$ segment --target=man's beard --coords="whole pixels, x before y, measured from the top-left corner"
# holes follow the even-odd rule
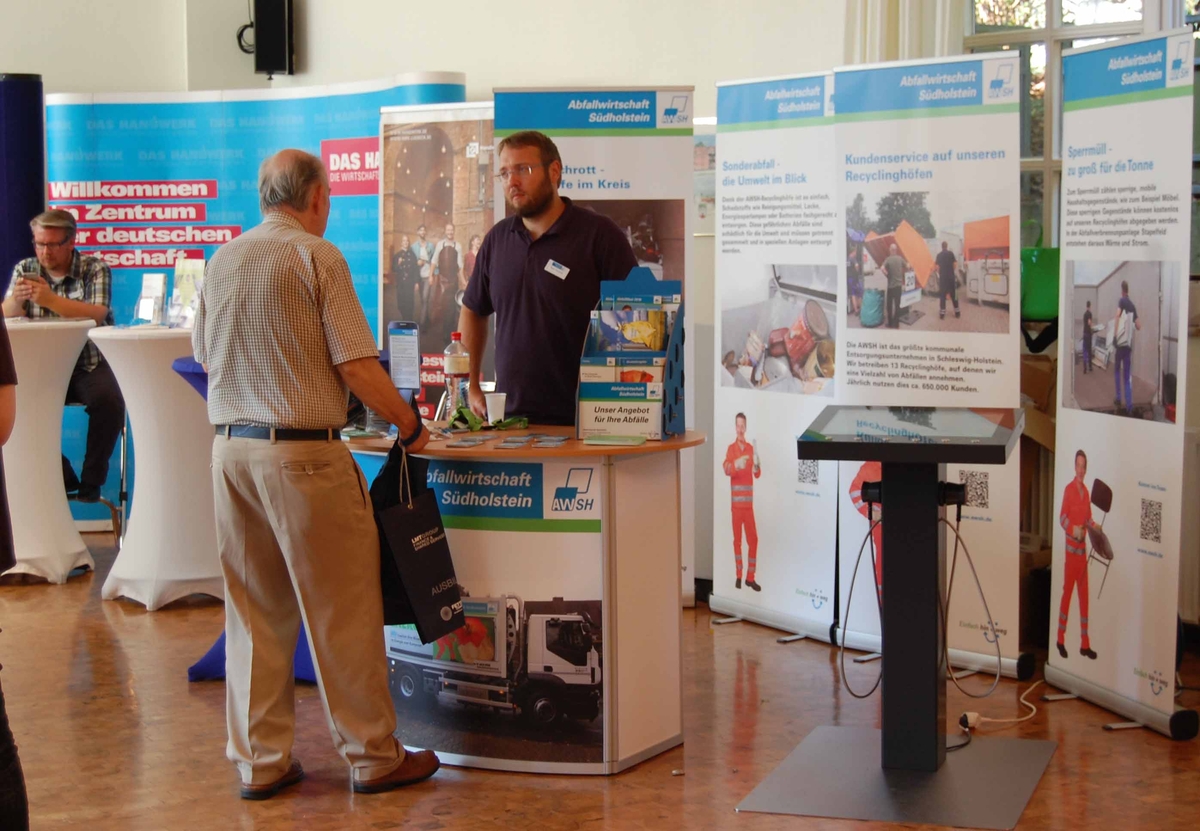
[[[518,216],[524,218],[534,218],[541,215],[548,210],[554,199],[554,191],[547,181],[544,185],[544,192],[542,196],[534,201],[530,201],[523,207],[519,208],[510,202],[509,205]],[[531,198],[534,194],[529,194]]]

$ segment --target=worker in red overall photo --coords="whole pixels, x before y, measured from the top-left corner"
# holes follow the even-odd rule
[[[1065,636],[1072,594],[1078,586],[1081,635],[1081,647],[1080,654],[1090,659],[1096,659],[1097,653],[1091,649],[1088,630],[1088,606],[1089,600],[1086,539],[1088,527],[1097,527],[1092,519],[1090,494],[1084,482],[1087,470],[1087,456],[1083,450],[1078,450],[1075,455],[1075,478],[1068,484],[1064,493],[1059,520],[1066,534],[1066,551],[1064,565],[1064,583],[1058,625],[1057,648],[1060,655],[1064,659],[1069,656],[1065,644]]]
[[[745,440],[747,417],[741,412],[735,416],[736,440],[728,447],[723,466],[724,471],[731,479],[731,506],[736,577],[735,587],[741,589],[743,576],[742,537],[744,529],[748,551],[745,585],[755,591],[762,591],[755,579],[758,540],[753,503],[753,480],[761,476],[761,465],[753,446]]]

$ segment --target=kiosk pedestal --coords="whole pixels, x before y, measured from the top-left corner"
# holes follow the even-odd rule
[[[1054,742],[978,739],[948,758],[946,735],[946,669],[942,610],[946,573],[944,534],[941,529],[945,464],[1004,464],[1021,434],[1024,411],[828,406],[798,442],[799,459],[881,462],[882,467],[883,549],[882,646],[881,729],[818,727],[737,809],[748,811],[1006,829],[1015,825],[1054,750]],[[842,551],[857,552],[857,545],[847,544]]]

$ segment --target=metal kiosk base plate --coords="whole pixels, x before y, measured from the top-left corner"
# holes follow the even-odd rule
[[[974,737],[968,746],[948,754],[942,768],[934,773],[881,769],[881,731],[872,728],[823,726],[817,728],[737,807],[737,811],[993,829],[1014,829],[1057,746],[1051,741]]]

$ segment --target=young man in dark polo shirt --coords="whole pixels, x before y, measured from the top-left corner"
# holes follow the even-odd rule
[[[458,325],[471,360],[469,401],[474,412],[483,417],[487,411],[479,380],[487,334],[487,317],[496,313],[496,355],[497,391],[507,393],[506,414],[527,416],[533,424],[575,424],[575,396],[581,353],[591,313],[599,299],[599,281],[624,280],[637,263],[626,236],[613,221],[558,195],[563,166],[557,148],[547,136],[532,130],[513,134],[499,142],[497,177],[504,185],[507,204],[514,215],[497,223],[486,235],[464,296]]]

